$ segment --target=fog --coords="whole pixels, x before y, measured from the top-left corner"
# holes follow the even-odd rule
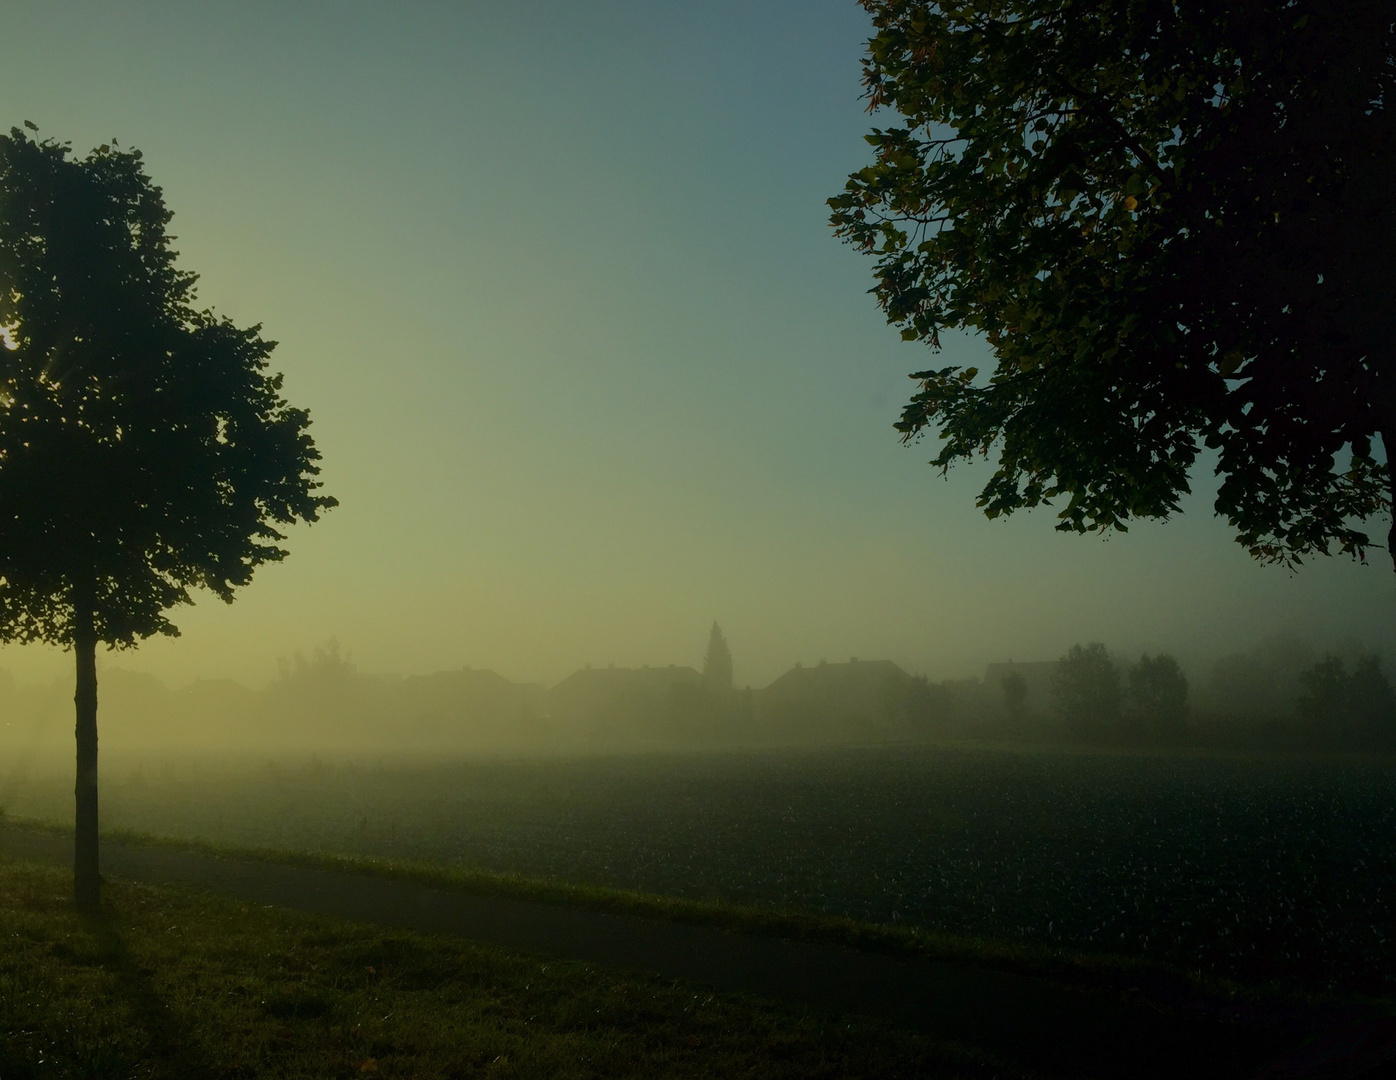
[[[1274,635],[1170,669],[1167,656],[1072,642],[1056,657],[996,659],[971,676],[936,680],[881,657],[813,658],[756,687],[731,681],[741,655],[717,626],[672,665],[580,666],[554,683],[525,683],[476,667],[405,676],[363,670],[336,640],[287,656],[259,685],[205,678],[174,686],[106,657],[99,675],[103,843],[141,837],[412,864],[827,914],[1058,948],[1123,950],[1237,978],[1285,979],[1299,985],[1384,986],[1392,946],[1369,913],[1387,910],[1396,704],[1384,662],[1362,642]],[[0,820],[65,826],[73,812],[73,687],[66,677],[31,683],[0,675]]]
[[[1108,718],[1097,731],[1071,726],[1076,704],[1061,698],[1062,657],[995,660],[973,676],[936,680],[881,657],[820,658],[795,664],[764,686],[733,683],[734,656],[720,627],[707,647],[668,665],[582,666],[553,684],[514,681],[494,671],[467,667],[410,676],[362,670],[335,639],[284,659],[260,687],[228,679],[199,679],[172,687],[153,675],[106,660],[99,675],[102,764],[114,773],[181,756],[210,761],[447,760],[476,757],[559,757],[610,753],[963,743],[1130,747],[1241,747],[1282,751],[1335,749],[1324,733],[1302,717],[1306,680],[1326,656],[1354,672],[1363,657],[1382,659],[1353,638],[1321,644],[1292,634],[1266,637],[1251,647],[1195,660],[1182,668],[1185,698],[1175,728],[1163,733],[1128,727],[1130,713],[1145,707],[1129,697],[1131,673],[1140,657],[1107,648],[1119,687],[1118,728]],[[64,775],[71,770],[73,709],[71,679],[60,674],[46,683],[23,682],[0,670],[0,778],[11,790],[21,776]],[[1005,692],[1005,678],[1023,680],[1019,700]],[[1396,722],[1378,702],[1377,728]]]

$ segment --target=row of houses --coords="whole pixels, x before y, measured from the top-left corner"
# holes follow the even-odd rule
[[[271,745],[330,748],[532,747],[580,742],[789,741],[878,737],[937,723],[951,711],[965,712],[942,683],[933,687],[887,659],[796,665],[763,689],[726,690],[690,666],[582,668],[550,688],[513,682],[492,671],[466,668],[407,678],[363,674],[337,655],[325,655],[287,671],[272,685],[256,691],[227,680],[200,681],[173,691],[151,676],[111,669],[103,674],[102,725],[114,744],[145,747]],[[70,686],[18,687],[0,681],[0,743],[66,749],[71,737]],[[996,685],[1011,670],[1026,678],[1030,706],[1047,697],[1048,665],[991,665],[983,683],[973,679],[965,691],[977,700],[1002,697]]]
[[[854,658],[845,663],[822,662],[809,668],[798,664],[763,689],[734,691],[714,686],[692,667],[588,668],[573,673],[544,694],[540,703],[548,718],[572,730],[587,731],[598,735],[648,732],[656,737],[721,732],[750,735],[754,726],[770,734],[798,727],[806,734],[855,728],[871,731],[895,725],[914,678],[890,660],[865,661]]]

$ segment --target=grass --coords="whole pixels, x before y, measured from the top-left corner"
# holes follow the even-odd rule
[[[824,1017],[653,979],[621,975],[579,964],[545,961],[447,938],[391,931],[233,901],[192,889],[108,883],[101,919],[82,919],[70,908],[68,872],[24,863],[0,863],[0,1075],[6,1079],[130,1077],[677,1077],[936,1077],[1002,1075],[1002,1070],[973,1053],[868,1020]]]

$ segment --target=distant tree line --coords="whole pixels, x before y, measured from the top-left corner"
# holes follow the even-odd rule
[[[1137,661],[1118,662],[1101,643],[1075,644],[1054,664],[1050,682],[1050,705],[1044,716],[1027,714],[1028,686],[1021,673],[1010,672],[999,683],[1001,728],[1011,734],[1022,734],[1033,726],[1055,728],[1056,734],[1084,743],[1123,745],[1234,743],[1266,744],[1280,748],[1338,750],[1396,750],[1396,695],[1377,654],[1359,649],[1347,658],[1331,652],[1316,660],[1292,665],[1288,683],[1277,661],[1303,655],[1296,643],[1281,641],[1268,646],[1274,657],[1224,657],[1215,663],[1207,689],[1208,707],[1201,716],[1195,716],[1189,682],[1175,657],[1165,653],[1141,655]],[[1259,702],[1243,702],[1248,693]],[[1240,703],[1258,706],[1242,711]]]
[[[1086,740],[1132,743],[1177,741],[1185,732],[1189,709],[1189,685],[1176,659],[1169,654],[1144,655],[1121,671],[1102,643],[1074,645],[1058,662],[1052,685],[1055,709],[1063,721]],[[1013,690],[1005,686],[1005,696],[1010,696]]]
[[[466,668],[407,677],[360,672],[335,642],[283,662],[279,677],[257,691],[227,680],[198,681],[174,691],[150,676],[111,668],[104,675],[104,705],[114,737],[107,748],[129,763],[133,755],[182,749],[345,754],[399,752],[436,754],[604,747],[831,745],[956,740],[1068,743],[1106,747],[1195,746],[1350,752],[1396,752],[1396,696],[1377,655],[1353,643],[1326,655],[1294,639],[1276,639],[1184,672],[1177,658],[1162,652],[1124,657],[1100,643],[1075,644],[1055,661],[991,664],[981,678],[933,681],[882,659],[795,665],[763,689],[732,686],[732,650],[720,628],[712,628],[700,667],[584,668],[551,687],[515,683],[491,671]],[[18,686],[0,671],[0,756],[10,771],[67,750],[72,728],[64,718],[71,686]]]
[[[1304,689],[1297,702],[1300,738],[1307,743],[1349,749],[1383,748],[1396,750],[1396,696],[1376,654],[1358,655],[1350,671],[1341,657],[1330,654],[1302,673],[1299,680]]]

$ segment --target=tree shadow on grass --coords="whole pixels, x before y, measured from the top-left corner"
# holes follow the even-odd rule
[[[113,978],[114,992],[130,1006],[133,1019],[145,1034],[156,1075],[184,1078],[214,1075],[214,1071],[186,1036],[186,1031],[173,1010],[157,992],[150,972],[133,952],[108,913],[81,916],[84,927],[93,937],[99,963]]]

